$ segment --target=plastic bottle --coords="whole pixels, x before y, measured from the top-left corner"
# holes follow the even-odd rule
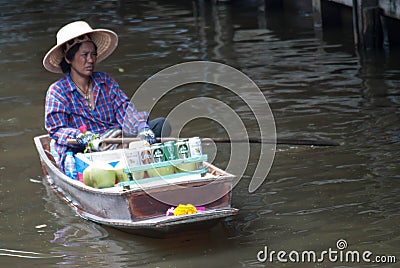
[[[50,151],[56,163],[58,163],[59,159],[59,156],[55,148],[55,143],[57,142],[53,139],[51,139],[50,146]]]
[[[73,154],[73,152],[69,151],[67,153],[64,166],[65,174],[69,177],[75,180],[77,180],[77,173],[75,160]]]

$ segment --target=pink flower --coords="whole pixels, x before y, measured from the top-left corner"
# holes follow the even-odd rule
[[[166,216],[174,215],[174,210],[175,208],[174,207],[170,207],[167,211],[166,214]]]
[[[87,127],[84,123],[83,125],[81,125],[78,129],[81,133],[85,133],[87,131]]]

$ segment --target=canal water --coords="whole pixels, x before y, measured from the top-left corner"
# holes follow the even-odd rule
[[[0,1],[0,237],[0,267],[293,267],[372,267],[377,263],[330,261],[326,255],[324,263],[281,263],[275,258],[273,263],[258,261],[259,251],[311,251],[338,250],[337,240],[346,240],[348,250],[363,252],[370,251],[376,256],[400,256],[400,161],[400,70],[399,51],[395,49],[377,53],[355,53],[352,41],[350,10],[343,12],[341,27],[314,28],[311,1],[286,1],[283,7],[263,6],[261,1],[234,1],[217,4],[212,1],[80,1],[22,1]],[[259,145],[253,144],[248,168],[233,192],[233,206],[240,209],[239,215],[210,230],[196,234],[165,239],[155,239],[131,235],[81,219],[44,184],[38,156],[33,143],[33,137],[45,133],[43,125],[44,98],[47,87],[61,76],[45,71],[41,64],[44,54],[55,44],[55,33],[64,23],[85,18],[93,27],[112,29],[120,35],[120,45],[111,57],[97,66],[97,70],[108,72],[116,79],[129,96],[148,78],[160,70],[178,63],[196,60],[214,61],[229,65],[245,73],[257,84],[269,103],[274,115],[278,138],[334,140],[342,145],[333,147],[278,145],[271,170],[262,186],[252,194],[247,191],[259,156]],[[195,90],[174,90],[159,106],[156,115],[165,115],[171,104],[182,98],[205,96],[223,101],[244,119],[248,132],[256,137],[259,132],[257,123],[243,102],[219,88],[201,87]],[[183,130],[187,136],[216,136],[225,134],[221,126],[206,120],[200,121]],[[218,145],[218,154],[214,163],[223,167],[229,159],[229,145]]]

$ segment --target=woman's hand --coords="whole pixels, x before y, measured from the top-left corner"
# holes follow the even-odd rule
[[[83,147],[86,147],[89,143],[90,142],[94,139],[94,134],[88,131],[87,131],[84,133],[80,132],[82,133],[77,134],[76,139],[79,145]]]
[[[156,143],[156,138],[154,133],[149,127],[145,127],[139,131],[137,137],[141,139],[141,140],[145,140],[149,143],[152,144]]]

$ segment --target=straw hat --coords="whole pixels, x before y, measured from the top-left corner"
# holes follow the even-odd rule
[[[46,69],[51,72],[56,73],[62,73],[62,68],[61,70],[60,64],[65,54],[61,46],[70,40],[85,34],[89,34],[92,41],[96,44],[97,48],[97,62],[100,62],[109,56],[116,48],[118,44],[118,37],[116,33],[110,30],[104,29],[92,29],[89,24],[83,21],[78,21],[67,24],[58,31],[56,36],[57,44],[52,48],[49,51],[45,56],[43,60],[43,64]]]

